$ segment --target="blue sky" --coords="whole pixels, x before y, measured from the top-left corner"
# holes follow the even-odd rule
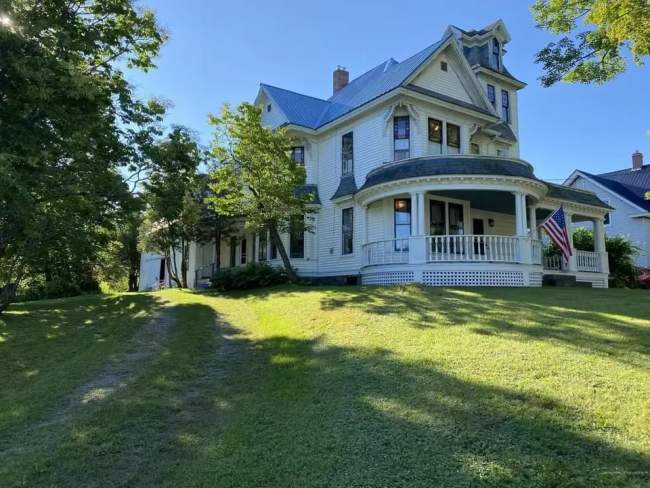
[[[167,123],[185,125],[196,130],[205,145],[210,141],[211,131],[206,114],[218,111],[223,102],[237,103],[255,98],[260,81],[326,99],[331,93],[332,71],[337,64],[347,66],[353,78],[390,57],[400,61],[439,39],[447,25],[454,24],[465,29],[480,28],[499,18],[504,20],[512,36],[505,62],[511,72],[530,86],[520,92],[520,123],[521,157],[534,164],[538,177],[555,180],[564,178],[575,168],[598,172],[627,168],[631,163],[631,153],[638,148],[650,159],[650,67],[637,67],[633,63],[625,74],[604,86],[558,84],[551,88],[542,88],[538,80],[541,68],[533,62],[535,52],[551,39],[549,34],[536,28],[528,8],[534,0],[472,0],[391,2],[380,0],[279,1],[141,0],[140,5],[152,8],[171,37],[158,59],[158,69],[145,74],[132,73],[128,76],[142,98],[153,96],[167,98],[174,104]]]

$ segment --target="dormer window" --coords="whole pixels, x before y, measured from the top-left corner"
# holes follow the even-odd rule
[[[495,38],[494,40],[493,38],[492,53],[492,62],[493,66],[496,70],[500,70],[501,68],[500,64],[501,50],[499,41]]]

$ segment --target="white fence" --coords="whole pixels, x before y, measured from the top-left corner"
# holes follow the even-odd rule
[[[447,262],[451,261],[474,262],[500,262],[515,263],[520,262],[520,239],[512,236],[486,235],[445,235],[441,236],[427,236],[427,262]]]

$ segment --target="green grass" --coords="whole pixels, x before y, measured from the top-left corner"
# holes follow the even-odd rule
[[[650,293],[642,291],[566,289],[533,289],[315,288],[282,287],[254,292],[214,296],[174,291],[17,304],[0,319],[0,366],[6,374],[0,375],[0,481],[1,486],[387,486],[589,486],[650,486]],[[155,313],[170,320],[165,333],[155,330],[157,347],[148,347],[147,318]],[[121,386],[85,404],[78,393],[97,387],[97,377]],[[133,354],[134,344],[142,347],[148,354]]]

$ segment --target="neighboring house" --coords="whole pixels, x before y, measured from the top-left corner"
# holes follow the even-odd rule
[[[632,156],[632,164],[629,168],[596,175],[582,170],[575,170],[563,185],[593,192],[603,201],[609,204],[613,209],[606,218],[605,223],[606,233],[612,235],[622,235],[628,237],[634,244],[640,248],[640,253],[636,260],[637,265],[642,268],[650,268],[650,164],[643,165],[643,155],[637,150]]]
[[[509,72],[504,65],[505,47],[511,36],[501,20],[483,29],[466,31],[450,25],[440,40],[405,60],[388,59],[351,81],[347,70],[338,66],[333,75],[333,95],[325,100],[262,83],[255,102],[263,110],[263,121],[271,127],[286,127],[297,143],[291,155],[306,168],[307,184],[302,190],[314,194],[314,233],[293,232],[282,237],[298,275],[316,280],[373,284],[419,283],[452,286],[541,286],[544,272],[537,225],[561,204],[573,222],[592,221],[598,231],[595,252],[580,252],[561,270],[595,286],[607,286],[607,259],[604,249],[603,220],[610,208],[592,193],[544,182],[536,177],[532,165],[519,159],[518,92],[526,86]],[[240,266],[253,260],[281,264],[267,234],[257,235],[243,234],[221,244],[223,266]],[[214,242],[195,246],[191,262],[193,286],[201,286],[215,269]]]

